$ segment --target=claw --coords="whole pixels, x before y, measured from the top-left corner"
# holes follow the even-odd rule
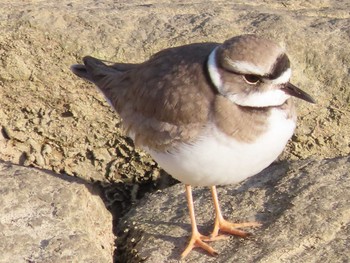
[[[201,235],[199,232],[193,232],[192,235],[188,245],[181,255],[181,259],[185,258],[193,248],[198,247],[199,247],[207,251],[210,255],[215,256],[218,254],[213,248],[204,242],[202,242],[211,238],[209,237]]]
[[[214,229],[208,241],[213,241],[220,240],[224,238],[227,238],[227,235],[218,234],[220,233],[218,232],[222,232],[241,237],[246,237],[250,235],[250,233],[239,229],[239,228],[256,227],[260,227],[262,223],[256,222],[252,222],[236,223],[232,223],[226,220],[219,216],[215,221],[215,224]]]

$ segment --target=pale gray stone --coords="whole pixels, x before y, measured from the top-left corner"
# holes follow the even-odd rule
[[[14,165],[8,163],[0,162],[0,259],[0,263],[7,263],[14,262],[18,263],[27,262],[43,263],[80,262],[112,262],[114,245],[114,237],[112,233],[112,217],[106,208],[99,195],[87,184],[83,180],[63,175],[59,175],[49,172],[32,168],[27,168]]]
[[[76,175],[81,178],[105,181],[150,182],[160,175],[159,168],[150,158],[134,148],[129,139],[122,135],[119,118],[110,108],[93,86],[74,77],[69,70],[70,65],[81,61],[82,56],[91,55],[107,60],[125,62],[141,62],[159,50],[188,43],[210,41],[221,42],[234,35],[252,33],[274,39],[286,47],[293,70],[292,82],[315,97],[318,103],[314,105],[298,102],[299,117],[297,130],[281,159],[327,158],[350,155],[350,108],[349,75],[350,53],[349,45],[350,31],[350,1],[314,0],[277,1],[273,0],[258,1],[254,0],[238,1],[195,0],[151,1],[129,0],[111,1],[81,0],[41,1],[3,0],[0,4],[0,102],[0,159]],[[231,254],[236,262],[247,261],[253,257],[259,262],[296,262],[306,259],[312,262],[324,258],[342,262],[349,261],[342,248],[348,244],[349,228],[347,223],[337,223],[343,232],[328,226],[329,214],[316,211],[316,217],[324,222],[324,228],[319,236],[314,232],[301,232],[295,236],[276,239],[271,234],[269,242],[262,238],[253,242],[259,233],[269,230],[271,220],[280,224],[276,231],[289,231],[289,225],[280,223],[297,220],[287,214],[286,205],[295,214],[298,208],[288,203],[289,197],[285,190],[296,184],[292,179],[292,185],[282,184],[276,191],[264,190],[228,190],[232,194],[229,204],[237,209],[232,219],[239,220],[258,219],[264,221],[264,227],[254,231],[254,236],[248,240],[232,239],[231,252],[222,251],[220,257],[226,258]],[[166,242],[157,240],[165,245],[179,242],[177,250],[171,249],[174,260],[185,245],[189,229],[186,204],[181,186],[175,186],[178,191],[168,203],[180,202],[175,210],[179,214],[173,219],[186,229],[176,234]],[[195,201],[203,206],[199,213],[207,214],[211,219],[201,219],[200,224],[208,233],[212,215],[208,191],[204,191],[206,201]],[[330,199],[342,189],[342,180],[329,181],[327,176],[323,175],[323,179],[328,185],[322,188],[331,190]],[[23,246],[18,242],[0,256],[17,255]],[[153,213],[156,217],[166,222],[157,226],[173,233],[162,213]],[[304,191],[300,190],[301,197],[312,209],[316,197],[303,198]],[[327,202],[328,194],[317,192],[318,198]],[[280,241],[286,245],[286,249],[272,246]],[[120,244],[121,252],[124,245],[138,244],[136,235],[133,243]],[[328,237],[322,234],[328,227],[331,231]],[[309,216],[314,215],[306,208],[305,212],[299,212]],[[1,189],[9,188],[4,178]],[[131,200],[121,200],[123,206],[127,206]],[[99,149],[103,150],[96,159],[94,153]],[[225,212],[228,217],[231,211],[226,204]],[[123,261],[123,255],[116,255],[117,260]],[[159,209],[165,213],[169,209],[165,206]],[[199,190],[195,194],[198,198],[204,190]],[[5,238],[0,240],[0,246],[4,246]],[[282,241],[288,238],[292,240],[290,244]],[[328,256],[338,252],[338,258]],[[295,217],[303,222],[308,218]],[[26,232],[18,228],[18,235]],[[316,241],[324,244],[322,251],[320,243],[313,245]],[[301,242],[293,243],[298,236]],[[27,183],[23,183],[22,189],[27,188]],[[260,244],[259,250],[251,249]],[[330,209],[330,215],[338,216]],[[314,252],[316,260],[310,259]],[[224,196],[225,188],[219,191]],[[248,211],[243,205],[250,205]],[[28,178],[28,182],[38,179]],[[271,256],[265,256],[270,250]],[[9,191],[14,198],[16,194]]]

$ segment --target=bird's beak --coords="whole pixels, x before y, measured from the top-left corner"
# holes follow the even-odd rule
[[[312,103],[316,103],[316,101],[308,94],[302,90],[290,83],[288,83],[281,89],[285,92],[290,95],[306,101]]]

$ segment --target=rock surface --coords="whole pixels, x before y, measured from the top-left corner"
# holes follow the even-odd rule
[[[350,68],[350,51],[348,47],[350,39],[350,1],[315,0],[305,1],[266,0],[260,3],[254,0],[231,1],[133,0],[105,1],[39,0],[24,1],[18,0],[2,0],[0,6],[0,159],[18,164],[51,170],[89,180],[113,183],[105,191],[117,219],[145,191],[155,188],[155,183],[163,172],[149,156],[140,150],[134,148],[132,141],[122,134],[120,120],[93,86],[75,77],[69,70],[70,65],[81,61],[82,56],[92,55],[103,59],[124,62],[141,62],[161,49],[193,42],[213,41],[220,42],[237,34],[254,33],[274,39],[286,47],[291,61],[293,72],[292,82],[315,97],[319,104],[313,106],[299,101],[299,118],[298,127],[281,160],[302,159],[311,157],[321,159],[350,155]],[[285,257],[292,257],[288,251],[292,251],[298,257],[305,246],[312,248],[317,236],[308,233],[304,241],[286,252]],[[248,211],[259,211],[257,206],[262,203],[249,192],[241,195],[241,202],[248,202],[253,209]],[[184,197],[177,209],[183,209],[179,217],[184,223],[187,210]],[[182,241],[174,253],[175,257],[184,245],[186,232],[177,234]],[[273,251],[276,256],[280,256],[262,239],[261,244],[266,245],[266,251]],[[285,210],[282,196],[276,203],[282,206],[281,214]],[[134,245],[131,239],[127,239],[130,243],[120,245],[121,249]],[[338,248],[330,244],[325,256]],[[266,198],[277,198],[274,192],[266,192]],[[237,220],[250,217],[245,214],[237,214]],[[312,214],[307,214],[304,220],[310,220]],[[75,202],[83,202],[78,194]],[[326,214],[321,214],[319,219],[328,218]],[[14,256],[17,252],[15,245],[12,249]],[[159,224],[170,231],[168,225]],[[265,226],[254,233],[261,233]],[[236,245],[243,241],[234,240]],[[200,189],[196,196],[202,195]],[[166,180],[163,185],[170,185]],[[250,245],[259,246],[258,242]],[[336,195],[340,188],[334,190]],[[348,233],[348,227],[343,231]]]
[[[198,248],[191,252],[184,262],[338,262],[350,262],[350,207],[349,203],[350,189],[350,157],[346,157],[320,161],[309,160],[279,163],[271,166],[267,169],[237,186],[222,187],[218,188],[219,197],[224,215],[231,221],[260,221],[263,225],[258,229],[252,230],[253,235],[246,239],[231,237],[227,240],[209,243],[220,253],[217,257],[211,257]],[[120,244],[127,244],[119,254],[120,262],[138,262],[142,259],[146,262],[178,262],[180,254],[185,247],[191,230],[186,204],[183,185],[179,184],[160,192],[151,194],[127,214],[122,222]],[[209,234],[213,223],[214,215],[209,188],[195,188],[194,193],[195,210],[200,230],[204,234]]]
[[[60,175],[45,171],[27,168],[0,162],[0,241],[0,263],[19,262],[33,262],[37,263],[42,262],[52,263],[65,262],[112,262],[114,246],[114,237],[112,233],[112,217],[99,196],[93,191],[92,187],[81,180],[70,176]]]

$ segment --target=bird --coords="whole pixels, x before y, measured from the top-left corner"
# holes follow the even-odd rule
[[[191,224],[191,236],[187,245],[181,255],[183,259],[197,246],[212,255],[218,254],[207,242],[222,239],[228,234],[246,237],[249,233],[242,229],[261,226],[260,222],[232,223],[225,219],[222,213],[217,193],[216,186],[238,183],[268,167],[282,152],[296,127],[296,112],[293,97],[312,103],[316,102],[310,95],[291,83],[291,65],[285,49],[270,39],[254,34],[244,34],[229,38],[222,43],[212,42],[195,43],[167,48],[156,53],[143,63],[111,63],[89,56],[83,57],[83,64],[72,65],[71,69],[74,74],[96,85],[123,121],[124,129],[137,146],[149,153],[152,157],[165,171],[184,184]],[[204,235],[198,232],[191,189],[196,186],[205,186],[210,188],[215,212],[214,226],[211,235]]]

